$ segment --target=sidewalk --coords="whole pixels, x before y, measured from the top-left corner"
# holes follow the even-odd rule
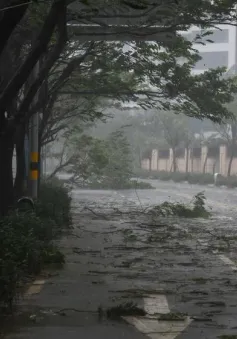
[[[153,339],[198,339],[203,338],[214,339],[227,334],[237,335],[236,325],[237,301],[237,278],[233,268],[223,264],[218,257],[202,246],[197,246],[197,234],[182,231],[182,223],[178,229],[174,221],[165,222],[158,224],[144,216],[115,215],[107,218],[100,216],[104,210],[98,209],[95,214],[89,211],[75,215],[73,235],[64,237],[61,243],[66,255],[66,266],[54,274],[43,274],[29,291],[29,295],[21,301],[20,310],[14,332],[8,335],[6,339],[62,339],[88,339],[100,338],[107,339],[140,339],[149,337]],[[110,320],[98,313],[98,308],[105,310],[125,302],[133,302],[144,308],[149,315],[145,317],[129,316],[120,321]]]

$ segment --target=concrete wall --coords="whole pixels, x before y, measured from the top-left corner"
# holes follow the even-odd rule
[[[177,171],[182,172],[186,172],[186,157],[181,157],[176,159],[176,163]]]
[[[142,162],[142,169],[146,170],[150,170],[150,159],[143,159]],[[158,168],[157,170],[159,170]]]
[[[158,161],[158,165],[157,167],[158,171],[170,171],[170,160],[168,159],[160,159],[159,157]]]
[[[220,147],[220,172],[221,174],[226,176],[228,172],[228,168],[230,160],[230,157],[228,156],[227,147],[223,145],[223,146]],[[234,157],[232,162],[231,171],[231,175],[237,175],[237,158],[235,157]]]
[[[151,170],[155,171],[158,170],[158,150],[152,150],[151,166]]]
[[[208,147],[204,145],[201,149],[201,156],[192,156],[191,150],[185,150],[185,155],[182,157],[176,157],[177,172],[186,172],[186,168],[188,167],[188,172],[199,173],[208,173],[212,174],[217,172],[225,176],[227,175],[228,169],[229,159],[227,151],[227,146],[223,145],[219,147],[219,154],[216,156],[208,156]],[[150,169],[154,171],[173,171],[173,153],[171,149],[169,151],[169,158],[163,158],[159,157],[159,150],[156,149],[152,151],[151,166],[150,165],[150,159],[143,159],[142,164],[142,168],[146,170]],[[231,175],[237,175],[237,157],[235,157],[232,162]]]

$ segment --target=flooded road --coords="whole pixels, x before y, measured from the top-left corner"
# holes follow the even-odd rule
[[[236,206],[237,200],[237,191],[213,187],[191,186],[187,184],[177,184],[152,181],[155,190],[119,191],[96,191],[76,190],[72,191],[73,201],[74,225],[73,234],[65,236],[60,243],[67,258],[65,268],[53,275],[47,274],[41,277],[41,288],[28,294],[21,302],[21,310],[24,322],[19,319],[16,332],[6,337],[12,339],[69,338],[122,338],[137,339],[141,338],[162,339],[237,338],[237,258],[236,254],[237,238]],[[167,201],[188,202],[199,192],[205,190],[206,200],[212,211],[213,216],[209,220],[193,219],[152,217],[145,212],[147,207]],[[129,314],[124,316],[122,322],[107,317],[107,311],[122,304],[132,302],[145,310],[146,315]]]

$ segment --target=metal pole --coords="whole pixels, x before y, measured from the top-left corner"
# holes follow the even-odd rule
[[[47,166],[47,153],[46,144],[44,147],[44,175],[46,178]]]
[[[39,172],[39,168],[40,164],[39,163],[38,143],[39,121],[39,116],[38,112],[31,117],[30,124],[30,186],[30,195],[33,199],[37,199],[38,197],[38,186]],[[37,76],[39,71],[39,61],[36,66],[35,66],[33,78],[34,80]],[[38,94],[37,93],[34,100],[37,102],[38,98]]]
[[[26,190],[28,186],[29,170],[29,139],[27,134],[25,134],[24,144],[24,148],[25,164],[25,183],[24,187]]]

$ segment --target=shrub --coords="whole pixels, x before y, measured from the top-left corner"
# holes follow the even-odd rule
[[[223,179],[224,185],[225,185],[230,188],[234,188],[237,187],[237,176],[235,175]]]
[[[173,173],[171,172],[161,171],[159,172],[158,172],[156,177],[157,179],[167,181],[172,180],[172,175]]]
[[[188,176],[188,182],[191,184],[198,184],[202,185],[213,184],[214,182],[214,176],[213,174],[205,173],[206,174],[200,173],[189,173]]]
[[[142,169],[137,169],[135,170],[134,171],[134,176],[141,179],[148,179],[152,177],[153,171],[150,171]]]
[[[156,216],[161,216],[165,217],[169,216],[173,216],[189,218],[208,218],[212,215],[211,214],[205,207],[205,201],[206,199],[203,192],[199,192],[199,193],[195,195],[193,199],[189,205],[186,205],[182,203],[177,203],[165,202],[161,204],[156,206],[150,211],[149,212]]]
[[[152,171],[144,171],[148,174],[146,178],[153,179],[155,179],[164,181],[168,181],[172,180],[175,182],[180,182],[187,181],[191,184],[198,184],[202,185],[213,184],[214,182],[214,176],[213,174],[205,173],[206,174],[200,173],[186,173],[180,172]],[[145,176],[144,172],[142,177],[146,177]],[[237,183],[237,178],[236,181]]]
[[[18,215],[14,213],[1,220],[0,225],[0,240],[1,244],[0,253],[0,302],[6,305],[11,306],[16,295],[20,283],[22,282],[23,278],[33,274],[37,274],[41,269],[43,263],[41,255],[44,247],[48,246],[50,237],[49,234],[52,230],[49,224],[44,224],[42,220],[33,213],[30,215]],[[47,234],[46,238],[43,237]]]
[[[71,201],[71,197],[70,197],[67,189],[63,185],[59,179],[55,178],[51,181],[43,181],[40,188],[39,195],[39,200],[36,204],[36,213],[40,218],[45,219],[50,219],[54,221],[59,231],[63,228],[70,227],[72,222],[71,217],[70,211]]]
[[[65,263],[65,258],[64,256],[54,244],[52,244],[49,246],[44,248],[44,250],[42,253],[43,262],[48,265],[50,264],[54,264],[61,265]]]
[[[59,263],[64,263],[64,256],[53,243],[54,239],[65,226],[67,227],[71,224],[70,205],[71,200],[67,192],[59,182],[43,182],[40,191],[41,195],[34,211],[29,211],[25,213],[14,211],[0,221],[0,306],[4,306],[11,307],[19,292],[19,288],[25,280],[40,272],[44,264]]]
[[[174,182],[178,182],[187,181],[188,179],[188,175],[187,173],[175,172],[176,173],[171,173],[171,178]]]

